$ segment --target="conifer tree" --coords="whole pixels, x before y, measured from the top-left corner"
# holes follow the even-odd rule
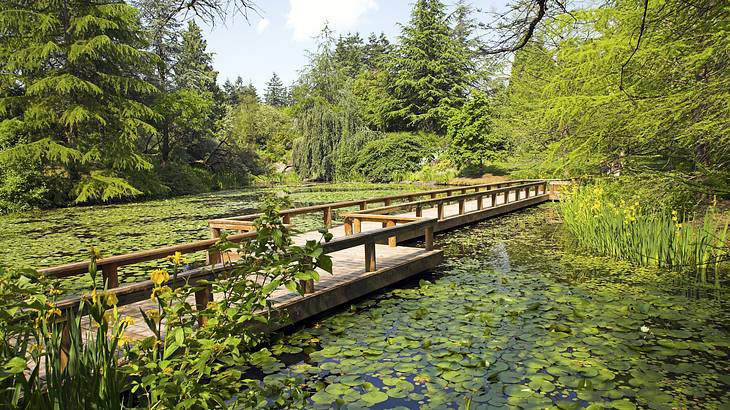
[[[459,55],[460,51],[452,36],[452,31],[448,24],[445,5],[439,0],[418,0],[413,7],[410,22],[402,28],[401,43],[392,64],[392,70],[396,75],[389,90],[395,99],[395,108],[389,115],[397,121],[400,128],[442,133],[445,129],[445,123],[451,109],[461,106],[466,95],[468,72],[464,64],[463,56]]]
[[[287,105],[287,91],[278,75],[274,72],[271,78],[267,83],[267,87],[264,96],[264,100],[266,104],[275,107],[282,107]]]
[[[213,58],[212,53],[207,51],[207,41],[203,38],[202,31],[194,20],[189,20],[187,29],[181,33],[181,40],[180,51],[177,62],[174,68],[175,72],[175,81],[178,88],[196,90],[202,92],[212,92],[216,82],[217,73],[213,68],[212,64]]]
[[[140,194],[124,177],[130,172],[149,168],[150,164],[136,149],[139,132],[155,133],[148,120],[155,115],[142,98],[157,91],[141,77],[148,70],[148,64],[157,60],[155,56],[145,51],[137,10],[124,3],[69,0],[62,2],[0,2],[0,72],[2,76],[0,91],[0,141],[3,141],[0,162],[20,165],[37,164],[44,174],[59,174],[73,184],[72,195],[77,202],[108,199]]]

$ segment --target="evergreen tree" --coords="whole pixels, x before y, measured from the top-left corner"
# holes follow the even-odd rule
[[[477,166],[482,172],[487,161],[493,161],[502,157],[507,153],[508,141],[495,133],[493,122],[493,111],[490,106],[490,102],[486,95],[479,91],[474,91],[468,98],[465,104],[449,118],[447,135],[450,141],[449,156],[462,167]]]
[[[150,168],[150,164],[138,151],[136,145],[139,132],[155,133],[148,121],[155,114],[141,99],[157,90],[141,77],[155,57],[142,49],[144,44],[137,12],[132,6],[122,3],[94,2],[70,0],[63,2],[0,2],[0,71],[2,75],[0,91],[0,162],[6,165],[38,168],[42,175],[56,175],[71,182],[76,201],[103,200],[142,193],[127,181],[126,177],[130,172]],[[5,183],[8,169],[4,166],[0,179]]]
[[[363,47],[363,61],[366,67],[371,70],[380,69],[384,68],[387,65],[389,56],[393,53],[394,47],[387,38],[384,33],[381,32],[379,36],[372,32],[368,37],[368,42]]]
[[[418,0],[413,7],[410,23],[402,28],[401,43],[392,64],[392,71],[396,74],[390,90],[395,100],[395,107],[389,115],[395,119],[398,127],[440,133],[445,130],[446,121],[451,110],[462,105],[466,94],[469,72],[464,63],[464,57],[458,54],[462,51],[452,37],[452,31],[447,22],[445,6],[440,0]]]
[[[345,36],[339,36],[335,46],[335,59],[339,67],[343,70],[344,74],[350,77],[354,77],[364,69],[364,63],[365,53],[363,40],[358,33],[353,34],[349,34]]]
[[[286,106],[288,101],[287,96],[288,92],[286,88],[281,81],[278,75],[274,72],[271,78],[267,83],[267,87],[264,96],[264,100],[266,104],[275,107],[281,107]]]
[[[174,68],[175,72],[175,81],[178,88],[197,90],[201,92],[212,92],[216,83],[217,72],[213,69],[212,64],[213,58],[211,53],[207,51],[207,43],[202,35],[202,31],[194,20],[189,20],[187,30],[183,31],[181,37],[180,53]]]

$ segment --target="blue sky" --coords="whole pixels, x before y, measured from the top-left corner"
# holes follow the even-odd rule
[[[208,44],[208,50],[214,52],[214,67],[219,73],[219,82],[223,83],[227,77],[233,80],[240,75],[246,82],[251,81],[261,93],[274,70],[287,86],[298,77],[298,72],[307,62],[306,50],[315,50],[314,36],[318,34],[326,21],[336,34],[359,31],[365,39],[370,32],[383,32],[394,42],[401,31],[397,23],[406,23],[409,19],[412,2],[404,0],[261,0],[256,2],[260,15],[249,13],[249,21],[239,15],[213,27],[203,26]],[[475,6],[488,11],[504,6],[505,0],[481,0],[472,2]]]

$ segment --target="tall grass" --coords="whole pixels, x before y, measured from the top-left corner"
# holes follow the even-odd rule
[[[728,254],[728,223],[720,224],[715,205],[709,207],[702,219],[694,219],[675,211],[650,209],[641,205],[639,201],[628,202],[608,193],[601,184],[589,186],[579,186],[571,188],[564,193],[559,209],[565,225],[581,246],[599,254],[629,261],[641,266],[654,266],[687,273],[700,283],[708,283],[711,277],[716,285],[720,285],[720,270]]]

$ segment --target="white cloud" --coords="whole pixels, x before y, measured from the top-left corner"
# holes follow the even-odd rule
[[[270,25],[270,21],[269,20],[265,18],[261,18],[257,23],[255,28],[257,33],[261,33],[266,30],[269,26]]]
[[[361,17],[370,10],[377,10],[378,6],[376,0],[290,0],[290,9],[287,19],[287,25],[293,29],[293,35],[295,40],[306,40],[318,34],[326,23],[335,31],[345,31],[354,29]]]

